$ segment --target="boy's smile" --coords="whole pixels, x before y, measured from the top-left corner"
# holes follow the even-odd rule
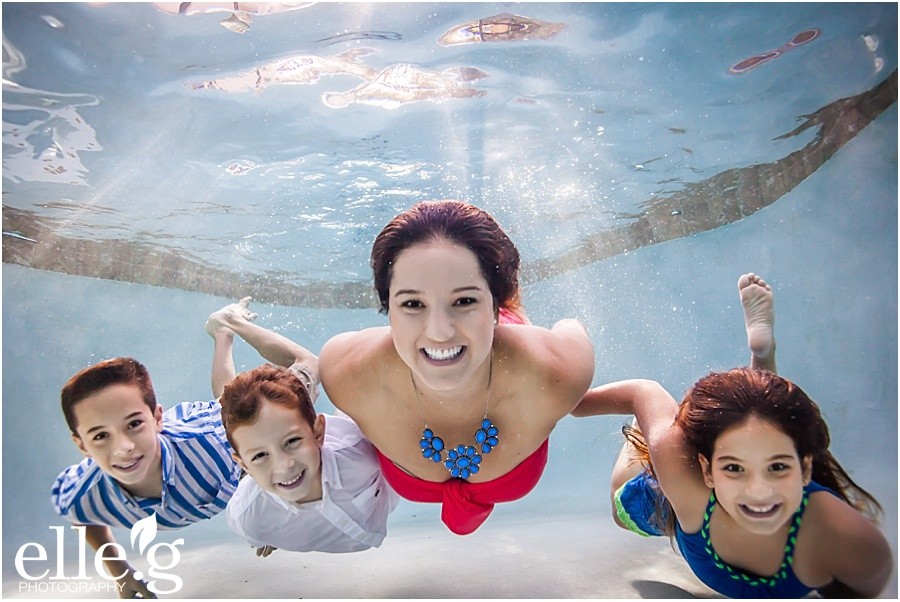
[[[232,431],[231,435],[235,444],[235,459],[248,474],[262,489],[273,493],[287,502],[302,503],[322,499],[321,466],[321,447],[324,441],[325,418],[321,414],[317,418],[313,429],[297,409],[262,399],[255,423],[240,425]]]
[[[77,435],[73,435],[73,441],[85,455],[93,459],[104,472],[116,480],[129,492],[140,497],[160,497],[162,488],[161,455],[158,433],[162,430],[162,409],[158,405],[154,412],[145,404],[140,390],[134,385],[116,384],[104,388],[78,402],[73,408],[77,424]]]

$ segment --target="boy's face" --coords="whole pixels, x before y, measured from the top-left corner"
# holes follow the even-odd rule
[[[103,471],[120,483],[127,491],[143,497],[159,497],[161,489],[161,451],[157,435],[162,429],[162,409],[158,405],[154,412],[145,404],[138,386],[115,384],[104,388],[74,404],[77,435],[73,435],[73,441],[85,455],[93,459]]]
[[[312,429],[297,409],[263,400],[255,423],[238,426],[231,434],[236,447],[235,460],[261,488],[278,496],[288,502],[301,503],[322,499],[321,468],[321,447],[324,441],[325,417],[319,414]]]

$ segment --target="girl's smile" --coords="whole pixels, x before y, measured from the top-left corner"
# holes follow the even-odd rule
[[[800,459],[791,438],[770,422],[751,415],[745,422],[722,433],[716,441],[712,459],[709,461],[701,455],[700,460],[707,486],[714,489],[719,504],[737,524],[751,532],[762,535],[776,532],[789,522],[802,501],[803,489],[811,475],[811,458]]]

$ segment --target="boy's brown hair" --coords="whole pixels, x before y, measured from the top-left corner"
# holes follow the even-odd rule
[[[220,401],[222,407],[221,416],[228,440],[235,452],[240,453],[232,435],[234,430],[241,426],[256,423],[263,400],[296,409],[311,428],[315,428],[316,414],[309,392],[304,383],[286,368],[267,364],[237,375],[225,388]]]
[[[157,406],[156,397],[150,377],[146,367],[136,360],[128,357],[121,357],[103,361],[83,369],[71,377],[63,387],[61,391],[61,405],[68,427],[73,435],[77,436],[77,422],[74,410],[75,405],[85,398],[109,386],[120,384],[136,386],[140,391],[144,401],[151,411],[155,412]]]

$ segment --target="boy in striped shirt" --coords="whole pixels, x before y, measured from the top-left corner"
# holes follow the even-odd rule
[[[86,540],[95,550],[115,540],[110,527],[131,528],[136,522],[155,513],[159,528],[175,530],[223,512],[237,486],[242,470],[235,461],[222,422],[219,400],[186,402],[164,411],[157,403],[149,372],[134,358],[119,357],[87,367],[71,377],[61,390],[61,405],[74,443],[87,458],[59,473],[50,494],[56,512],[76,524],[85,525]],[[275,333],[252,325],[240,333],[268,361],[291,369],[294,373],[313,378],[317,371],[317,358],[310,351]],[[230,356],[232,331],[222,328],[221,316],[239,315],[247,321],[256,317],[248,310],[249,297],[210,315],[205,329],[216,341],[212,378],[216,396],[233,373]],[[106,559],[107,573],[118,577],[121,597],[156,598],[143,581],[133,578],[134,569],[124,560]]]
[[[110,527],[130,528],[138,521],[155,513],[159,528],[180,528],[215,515],[223,510],[238,484],[241,469],[234,463],[222,424],[218,401],[185,402],[165,411],[158,405],[147,369],[134,358],[114,358],[95,364],[75,374],[61,390],[62,408],[74,442],[87,458],[61,472],[53,485],[51,497],[56,512],[76,524],[85,525],[86,540],[95,550],[115,540]],[[144,583],[133,576],[133,569],[124,560],[106,559],[108,574],[118,577],[121,597],[134,597],[135,593],[155,598]]]

